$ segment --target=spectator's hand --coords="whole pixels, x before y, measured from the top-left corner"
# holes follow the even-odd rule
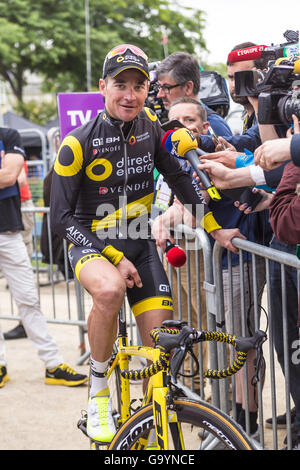
[[[135,266],[124,256],[123,257],[116,267],[121,275],[125,281],[126,285],[129,288],[133,288],[135,284],[138,287],[142,287],[142,282],[137,270]]]
[[[231,240],[235,237],[241,238],[245,240],[247,240],[245,236],[241,234],[240,230],[237,228],[233,228],[235,229],[221,229],[210,232],[210,234],[214,239],[220,243],[220,245],[229,250],[237,254],[239,250],[235,247],[232,244]]]
[[[285,161],[291,159],[290,152],[291,138],[280,138],[279,139],[271,140],[265,142],[259,147],[255,150],[254,155],[254,160],[255,164],[260,166],[265,170],[271,170],[278,167]],[[294,127],[294,133],[300,133],[300,125],[297,117],[293,115]]]
[[[0,155],[1,168],[4,168],[5,166],[5,151],[3,150],[1,150]]]
[[[215,142],[215,152],[223,151],[225,150],[229,150],[235,152],[236,150],[236,148],[228,142],[223,137],[219,137],[219,144],[213,137],[214,144]]]
[[[236,166],[236,159],[237,157],[240,153],[234,151],[228,150],[222,150],[224,151],[220,151],[213,153],[211,153],[206,155],[201,158],[201,161],[203,161],[202,159],[218,162],[230,168],[234,169]]]
[[[251,213],[252,212],[257,212],[262,211],[269,208],[269,206],[273,198],[273,194],[257,188],[253,188],[252,192],[259,192],[263,197],[263,198],[257,205],[254,210],[246,203],[242,204],[241,205],[239,201],[235,201],[234,204],[238,209],[246,214],[246,215]]]
[[[199,169],[207,172],[209,177],[213,182],[216,187],[220,189],[227,189],[231,186],[228,185],[227,179],[230,172],[234,171],[221,163],[213,160],[210,161],[203,158],[202,156],[201,162],[198,166]],[[195,172],[193,176],[196,180],[200,182],[199,178]]]

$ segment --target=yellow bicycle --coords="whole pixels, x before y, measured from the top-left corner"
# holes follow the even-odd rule
[[[187,398],[177,382],[178,373],[186,355],[190,353],[197,360],[192,351],[193,345],[201,341],[218,341],[230,344],[236,349],[236,358],[231,366],[221,370],[208,370],[204,373],[205,377],[219,379],[230,376],[240,370],[247,358],[247,352],[255,347],[261,355],[262,344],[266,339],[266,334],[259,329],[253,337],[237,337],[218,332],[198,331],[181,321],[172,320],[163,322],[163,326],[150,331],[155,347],[129,346],[127,339],[126,322],[120,314],[119,319],[118,349],[114,354],[107,374],[113,403],[113,414],[116,423],[117,431],[111,443],[106,445],[109,450],[144,450],[148,449],[167,450],[199,450],[203,449],[254,450],[257,446],[234,420],[217,408],[205,402]],[[130,392],[130,380],[149,379],[146,391],[142,400],[141,407],[132,411]],[[150,366],[137,370],[129,371],[129,359],[132,356],[142,357],[152,362]],[[86,434],[86,415],[78,423],[79,428]],[[97,450],[101,447],[101,443],[93,442]]]

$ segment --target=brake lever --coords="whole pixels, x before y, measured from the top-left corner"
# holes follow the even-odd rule
[[[177,375],[179,375],[185,377],[192,377],[196,376],[199,372],[200,368],[199,362],[193,351],[192,347],[189,347],[192,345],[186,345],[186,344],[179,347],[175,350],[175,353],[172,358],[170,366],[171,373],[174,383],[177,383]],[[193,373],[190,375],[180,374],[179,371],[181,367],[188,352],[191,354],[193,360],[196,364],[196,369],[195,371],[193,367]]]
[[[170,365],[171,375],[173,379],[174,383],[177,383],[177,376],[180,368],[184,360],[186,353],[186,346],[184,345],[177,348],[176,349],[171,361]]]
[[[256,358],[254,366],[255,366],[255,374],[252,378],[251,383],[254,386],[258,383],[260,379],[259,374],[262,366],[263,358],[263,352],[262,347],[263,343],[267,340],[267,336],[266,333],[259,330],[260,334],[257,339],[255,346],[256,352]]]

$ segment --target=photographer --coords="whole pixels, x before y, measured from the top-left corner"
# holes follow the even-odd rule
[[[200,89],[200,83],[201,77],[199,64],[193,56],[184,52],[175,52],[164,59],[159,65],[157,69],[158,86],[158,90],[157,98],[161,99],[166,110],[169,111],[172,102],[184,96],[195,99],[200,102],[198,96]],[[231,129],[226,122],[221,116],[204,105],[207,113],[207,120],[215,132],[226,137],[232,135]]]

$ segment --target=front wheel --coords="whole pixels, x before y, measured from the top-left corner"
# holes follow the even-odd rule
[[[169,450],[254,450],[256,449],[242,429],[229,417],[224,413],[210,405],[206,403],[202,403],[186,400],[175,400],[174,403],[177,416],[177,424],[174,419],[174,410],[169,410]],[[128,419],[116,434],[109,447],[110,450],[147,450],[149,436],[153,436],[154,420],[152,404],[149,404],[138,411]],[[151,447],[153,450],[153,441]]]

